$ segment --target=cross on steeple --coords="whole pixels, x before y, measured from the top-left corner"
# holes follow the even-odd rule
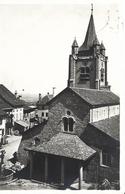
[[[93,2],[91,5],[91,14],[93,14]]]

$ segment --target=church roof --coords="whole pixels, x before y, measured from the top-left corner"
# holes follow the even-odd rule
[[[4,102],[10,106],[14,107],[23,106],[23,103],[18,99],[16,99],[15,95],[7,89],[4,85],[0,84],[0,97]]]
[[[72,90],[77,94],[84,100],[90,104],[90,105],[95,106],[102,106],[119,104],[119,97],[110,91],[102,90],[91,89],[79,88],[71,88],[71,90]]]
[[[58,98],[58,97],[66,92],[70,91],[74,93],[81,98],[81,99],[92,107],[94,108],[95,107],[101,107],[111,105],[116,105],[120,104],[120,99],[117,95],[110,91],[104,90],[91,89],[83,88],[68,87],[66,88],[58,94],[52,99],[47,103],[47,105],[51,104],[54,100]],[[69,94],[69,97],[71,97],[71,94]]]
[[[44,142],[44,143],[37,146],[33,146],[32,148],[27,148],[27,150],[30,150],[38,152],[44,153],[61,156],[82,160],[86,160],[93,155],[96,151],[87,145],[76,135],[65,133],[59,133],[57,134],[51,138],[48,142]]]
[[[99,43],[96,33],[95,28],[93,16],[93,14],[91,14],[89,23],[86,34],[84,42],[79,49],[79,51],[82,51],[88,49],[92,46],[93,46],[94,41],[97,41],[95,42]]]
[[[118,141],[119,141],[119,132],[120,128],[119,124],[120,120],[119,122],[120,119],[118,114],[117,116],[112,117],[107,119],[96,122],[90,123],[90,125],[94,126],[96,128],[105,133],[114,139]]]

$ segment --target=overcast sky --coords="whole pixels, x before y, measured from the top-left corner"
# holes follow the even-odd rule
[[[71,50],[71,46],[75,35],[79,45],[79,46],[83,43],[91,13],[91,3],[81,4],[75,4],[71,3],[65,4],[44,4],[6,4],[0,4],[0,82],[14,92],[16,90],[20,93],[40,93],[44,94],[48,92],[52,93],[52,87],[56,87],[56,94],[67,86],[68,72],[68,60]],[[120,54],[119,49],[121,45],[121,35],[124,30],[124,21],[119,8],[120,4],[114,1],[109,1],[109,3],[97,3],[94,0],[94,18],[97,35],[100,42],[103,41],[106,48],[106,53],[109,59],[108,66],[108,79],[109,83],[112,87],[112,90],[119,95],[120,90],[119,81],[121,74],[118,74],[118,68],[120,64]]]

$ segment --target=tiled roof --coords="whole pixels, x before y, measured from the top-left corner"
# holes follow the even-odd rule
[[[120,126],[119,115],[117,116],[115,116],[108,119],[103,120],[96,122],[90,123],[90,125],[91,125],[105,133],[110,136],[114,139],[118,141],[119,141],[119,136]]]
[[[7,115],[6,114],[4,111],[0,110],[0,117],[3,116]]]
[[[4,85],[0,84],[0,98],[1,98],[8,104],[14,107],[22,106],[23,105],[21,101],[18,99],[16,99],[15,95],[7,89]]]
[[[119,97],[110,91],[100,90],[93,89],[75,88],[71,88],[74,92],[78,94],[80,97],[91,105],[94,106],[102,106],[119,104]]]
[[[32,112],[37,108],[33,108],[29,106],[25,105],[24,106],[24,113],[28,113]]]
[[[91,13],[91,15],[88,27],[86,34],[84,43],[82,45],[79,49],[79,51],[84,51],[82,50],[88,49],[92,46],[95,40],[96,40],[97,43],[99,43],[98,38],[97,40],[97,35],[96,34],[94,22],[93,16]]]
[[[46,153],[71,158],[82,160],[86,160],[96,152],[95,150],[94,150],[83,142],[77,135],[75,135],[64,133],[59,133],[54,136],[47,142],[44,143],[37,146],[33,146],[32,148],[28,148],[26,149],[38,152]]]
[[[53,97],[53,95],[49,94],[45,95],[42,99],[42,100],[37,102],[37,105],[46,105],[46,103],[48,103]]]
[[[25,121],[19,120],[21,121],[16,121],[14,122],[23,127],[29,127],[29,124]]]
[[[3,110],[6,109],[12,109],[12,106],[11,106],[7,103],[1,98],[0,99],[0,110],[3,109]]]

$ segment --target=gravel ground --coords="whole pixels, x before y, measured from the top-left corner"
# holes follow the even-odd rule
[[[44,184],[36,183],[29,180],[21,179],[19,180],[18,180],[14,182],[8,183],[10,184],[0,186],[0,190],[36,190],[49,189],[53,189],[53,188],[47,185],[47,186]]]

